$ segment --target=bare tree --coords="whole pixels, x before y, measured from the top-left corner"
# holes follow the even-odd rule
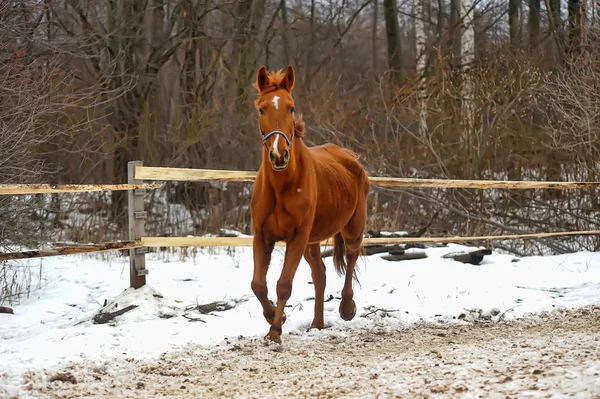
[[[568,0],[568,23],[569,33],[568,31],[569,40],[568,49],[570,54],[577,54],[581,51],[582,37],[582,0]]]
[[[416,71],[419,80],[418,95],[419,119],[418,126],[419,134],[425,136],[427,132],[427,121],[426,98],[427,94],[426,87],[426,75],[425,77],[427,61],[426,57],[427,53],[426,49],[427,39],[425,24],[425,10],[423,0],[414,0],[415,30],[416,58],[417,56]]]
[[[237,100],[238,109],[245,111],[247,106],[251,103],[249,101],[250,83],[252,74],[254,70],[251,66],[255,60],[257,35],[264,15],[265,7],[265,0],[239,0],[235,7],[235,31],[233,41],[233,59],[235,64],[236,78]]]
[[[461,22],[461,0],[450,0],[450,22],[449,26],[450,36],[450,49],[452,56],[452,60],[454,65],[459,65],[461,62],[461,39],[462,33]]]
[[[539,42],[540,34],[540,14],[541,0],[529,0],[529,14],[528,21],[529,39],[528,44],[531,49],[535,48]]]
[[[54,142],[60,142],[66,136],[76,133],[78,126],[60,123],[67,114],[70,107],[76,107],[76,100],[85,101],[84,97],[74,98],[61,94],[61,90],[71,82],[71,76],[65,73],[56,57],[50,58],[39,58],[34,55],[36,45],[33,36],[39,20],[33,20],[13,4],[5,3],[0,6],[0,104],[0,183],[41,183],[50,179],[56,169],[48,163],[40,153],[40,146]],[[30,245],[46,238],[49,215],[44,206],[44,196],[0,196],[0,249],[4,250],[12,246]],[[50,219],[50,225],[57,220]]]
[[[393,81],[398,85],[401,85],[402,81],[402,65],[401,42],[401,34],[398,19],[398,12],[396,0],[384,0],[383,4],[384,8],[384,15],[386,30],[388,61],[389,68],[393,77]]]
[[[288,6],[285,0],[281,0],[280,9],[281,7],[281,15],[283,35],[282,36],[283,40],[284,54],[284,63],[289,65],[292,61],[291,55],[290,32],[290,24],[288,14]]]
[[[475,57],[475,27],[474,22],[475,2],[472,0],[461,0],[461,6],[460,13],[463,23],[463,28],[461,40],[462,83],[461,89],[462,107],[462,116],[463,128],[461,137],[462,147],[466,149],[468,153],[472,152],[471,147],[474,134],[475,124],[474,94],[473,79],[471,74],[471,70]]]
[[[371,39],[372,63],[372,67],[374,71],[377,71],[378,59],[378,49],[377,45],[378,29],[378,8],[379,0],[373,0],[373,4],[372,27]]]
[[[521,12],[520,4],[522,0],[509,0],[509,20],[510,38],[510,42],[513,47],[518,47],[520,43],[520,10]]]

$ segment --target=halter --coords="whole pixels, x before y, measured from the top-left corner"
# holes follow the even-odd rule
[[[291,141],[284,132],[280,130],[273,130],[268,133],[265,136],[259,124],[259,131],[261,135],[263,144],[268,153],[268,150],[269,152],[266,142],[268,138],[274,135],[278,134],[283,136],[287,143],[291,151],[292,144],[292,141],[295,135],[295,128],[291,139]]]

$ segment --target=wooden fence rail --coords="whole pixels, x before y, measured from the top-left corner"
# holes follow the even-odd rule
[[[557,190],[576,189],[600,189],[600,182],[563,182],[527,181],[478,180],[429,179],[382,177],[370,177],[371,183],[376,186],[395,187],[434,188],[505,189],[553,189]],[[251,182],[255,180],[257,172],[247,171],[197,169],[137,166],[134,170],[134,179],[160,181],[194,181],[243,182]]]
[[[537,239],[557,237],[576,236],[600,236],[600,230],[594,230],[590,231],[575,231],[505,235],[461,237],[389,237],[367,238],[363,238],[363,245],[390,245],[414,243],[451,243],[493,241],[524,239]],[[248,247],[252,246],[253,237],[141,237],[141,243],[146,247],[187,247],[189,246],[206,247],[243,246]],[[320,243],[325,246],[330,246],[334,241],[328,240]],[[285,246],[284,242],[278,242],[275,246]]]
[[[76,254],[93,253],[117,250],[121,250],[135,248],[139,248],[144,245],[138,240],[136,241],[128,241],[112,242],[100,244],[80,245],[68,247],[64,247],[41,250],[37,250],[8,253],[0,253],[0,261],[14,260],[47,257],[69,255]]]
[[[138,240],[123,241],[89,245],[83,245],[42,250],[7,253],[0,253],[0,261],[78,254],[109,251],[113,250],[136,249],[144,247],[228,247],[232,246],[241,247],[251,247],[253,237],[143,237]],[[377,245],[390,245],[416,243],[455,243],[512,240],[521,239],[536,239],[572,236],[600,236],[600,230],[590,231],[572,231],[545,233],[463,237],[391,237],[363,238],[364,246]],[[332,240],[327,240],[320,243],[324,246],[332,246]],[[285,246],[285,242],[277,242],[275,246]]]
[[[161,184],[110,184],[88,185],[61,185],[39,184],[0,184],[0,195],[15,195],[36,194],[53,193],[76,192],[114,191],[134,190],[143,189],[155,189],[161,187]]]

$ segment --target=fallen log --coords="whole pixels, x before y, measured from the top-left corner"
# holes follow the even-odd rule
[[[454,252],[447,254],[443,255],[442,258],[451,259],[461,262],[475,265],[479,265],[483,260],[485,255],[491,255],[492,251],[489,249],[481,249],[477,250],[468,252],[462,251],[458,252]]]
[[[138,305],[129,305],[117,311],[111,312],[105,312],[101,311],[95,315],[94,314],[93,321],[94,324],[105,324],[111,321],[118,316],[119,316],[138,307]]]
[[[14,314],[14,312],[12,308],[3,306],[0,306],[0,313],[9,314]]]
[[[393,246],[385,245],[375,245],[371,246],[364,246],[361,255],[365,255],[368,256],[380,253],[384,253],[392,251],[404,251],[405,249],[399,245],[391,245]],[[322,258],[329,257],[333,255],[333,249],[329,249],[321,253]]]
[[[396,254],[391,255],[393,254],[382,256],[381,258],[388,261],[396,261],[411,260],[422,259],[427,258],[427,254],[424,252],[410,252],[412,253]]]

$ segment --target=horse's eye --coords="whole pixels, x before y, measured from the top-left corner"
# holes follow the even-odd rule
[[[261,108],[260,107],[259,112],[261,115],[264,114],[264,110]]]
[[[295,107],[291,107],[291,112],[292,114],[295,113]]]

